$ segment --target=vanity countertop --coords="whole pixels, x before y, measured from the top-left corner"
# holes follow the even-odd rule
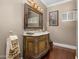
[[[29,32],[30,33],[34,33],[32,34],[28,34],[28,32],[27,32],[22,35],[25,36],[39,36],[47,34],[48,34],[50,33],[46,31],[44,32]]]

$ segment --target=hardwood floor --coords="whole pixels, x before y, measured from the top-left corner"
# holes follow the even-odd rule
[[[75,59],[75,57],[76,51],[71,49],[68,49],[59,47],[55,47],[49,51],[47,55],[46,55],[41,59]]]

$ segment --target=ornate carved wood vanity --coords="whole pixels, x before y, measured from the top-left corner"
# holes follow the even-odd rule
[[[47,33],[45,34],[43,34],[39,35],[41,34],[35,35],[25,35],[27,34],[24,35],[23,44],[24,45],[23,47],[23,51],[24,57],[23,55],[24,59],[41,59],[41,57],[45,55],[47,53],[49,49],[49,34]]]

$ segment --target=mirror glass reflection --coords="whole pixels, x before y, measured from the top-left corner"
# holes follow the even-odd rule
[[[29,11],[28,20],[28,27],[39,27],[40,26],[39,23],[39,14],[34,12],[31,10]]]

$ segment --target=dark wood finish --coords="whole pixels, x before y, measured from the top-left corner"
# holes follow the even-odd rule
[[[43,29],[43,13],[40,12],[36,9],[32,7],[25,3],[24,6],[24,29],[27,29],[25,28],[30,29]],[[28,27],[28,18],[29,12],[30,10],[38,14],[39,14],[39,25],[41,26],[37,27]]]
[[[76,51],[71,49],[64,48],[60,47],[56,47],[56,45],[53,49],[48,52],[49,53],[45,55],[42,59],[75,59]]]
[[[50,48],[50,50],[53,49],[53,41],[50,40],[49,42]]]
[[[46,54],[49,49],[49,35],[47,33],[46,35],[36,36],[24,36],[23,43],[23,58],[26,59],[26,58],[29,59],[36,59],[40,58],[44,55]]]

